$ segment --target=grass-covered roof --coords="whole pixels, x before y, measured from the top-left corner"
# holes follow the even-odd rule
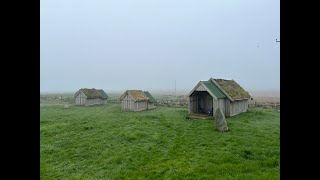
[[[107,94],[101,89],[96,90],[99,92],[102,99],[108,99],[109,98]]]
[[[127,90],[120,98],[121,101],[125,96],[125,95],[129,94],[135,101],[142,101],[149,100],[149,99],[142,90]]]
[[[94,88],[90,89],[86,88],[81,88],[83,89],[79,89],[87,96],[88,99],[92,99],[99,98],[101,97],[100,93],[95,89]]]
[[[107,99],[109,98],[105,92],[101,89],[98,90],[94,88],[91,89],[87,88],[82,88],[75,94],[75,98],[81,90],[81,92],[83,92],[88,99],[93,99],[98,98]]]
[[[233,80],[218,79],[214,79],[214,81],[218,83],[221,87],[231,98],[235,100],[246,99],[250,98],[250,96],[248,92],[243,89],[240,85]]]

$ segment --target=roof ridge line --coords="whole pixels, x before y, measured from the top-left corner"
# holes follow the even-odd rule
[[[225,96],[227,96],[229,99],[230,100],[233,102],[234,100],[220,85],[216,82],[214,78],[210,78],[211,82],[215,84],[220,90],[220,92],[221,90],[223,94],[224,92]]]

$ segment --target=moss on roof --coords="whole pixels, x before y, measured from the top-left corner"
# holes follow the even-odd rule
[[[154,97],[147,91],[144,91],[144,93],[149,99],[150,104],[151,103],[155,103],[156,101]]]
[[[101,89],[99,89],[97,90],[100,95],[102,99],[108,99],[109,98],[107,94]]]
[[[233,80],[218,79],[214,79],[223,89],[229,96],[235,100],[245,99],[250,98],[250,96],[248,92],[243,89],[240,85]]]
[[[121,101],[125,96],[125,95],[129,94],[135,101],[145,101],[150,99],[144,94],[145,93],[141,90],[127,90],[120,98]]]
[[[80,91],[83,92],[88,99],[93,99],[97,98],[108,99],[109,97],[107,95],[102,89],[98,90],[94,88],[91,89],[87,88],[81,88],[80,90],[76,92],[75,97],[77,96]]]
[[[94,88],[90,89],[86,88],[83,88],[79,90],[81,91],[86,95],[88,99],[92,99],[99,98],[101,97],[100,93],[95,89]]]

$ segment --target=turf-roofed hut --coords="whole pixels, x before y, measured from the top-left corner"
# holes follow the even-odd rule
[[[148,91],[144,91],[144,94],[149,98],[148,103],[148,109],[155,108],[156,100]]]
[[[107,104],[109,98],[107,94],[101,89],[96,89],[94,88],[90,89],[86,88],[82,88],[76,92],[74,96],[76,104],[77,105],[81,105],[86,106],[98,104]]]
[[[124,92],[124,94],[120,97],[121,103],[121,109],[125,111],[139,111],[148,109],[149,98],[148,98],[142,90],[128,90]]]
[[[242,112],[246,112],[248,108],[248,101],[250,97],[249,93],[243,89],[240,85],[233,80],[217,79],[211,78],[207,81],[200,81],[192,90],[188,95],[189,99],[189,114],[205,114],[209,115],[214,116],[217,108],[219,108],[226,117],[236,115]]]

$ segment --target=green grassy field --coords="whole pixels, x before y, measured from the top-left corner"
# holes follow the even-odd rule
[[[159,107],[155,109],[138,112],[120,112],[120,104],[111,104],[99,106],[85,107],[71,106],[67,108],[57,104],[45,105],[40,105],[40,179],[280,179],[280,112],[273,109],[251,109],[247,112],[227,119],[230,132],[222,133],[215,130],[213,120],[204,120],[186,119],[188,109],[184,108]]]

